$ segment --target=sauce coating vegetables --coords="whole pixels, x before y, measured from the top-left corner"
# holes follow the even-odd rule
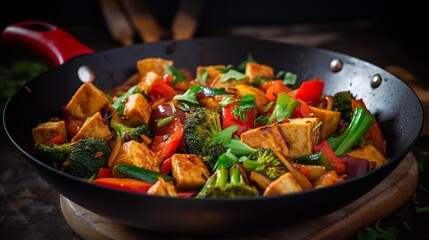
[[[325,82],[320,78],[306,79],[300,85],[295,74],[282,71],[275,75],[273,67],[256,62],[251,56],[237,67],[230,65],[199,66],[196,70],[196,76],[191,76],[188,70],[175,68],[173,61],[159,58],[148,58],[138,61],[135,75],[115,89],[100,89],[92,83],[84,83],[64,106],[62,116],[52,116],[51,120],[41,123],[33,128],[32,132],[35,145],[34,156],[60,170],[99,185],[140,193],[176,197],[217,198],[230,198],[264,196],[284,194],[332,185],[363,174],[386,163],[386,143],[376,119],[366,108],[364,99],[357,99],[349,90],[329,95],[324,93]]]

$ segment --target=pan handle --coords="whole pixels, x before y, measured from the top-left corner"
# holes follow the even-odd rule
[[[2,35],[3,45],[8,46],[15,47],[20,50],[29,51],[33,52],[42,57],[42,58],[55,66],[60,65],[72,58],[79,55],[95,53],[95,51],[88,47],[64,30],[52,24],[40,21],[24,21],[11,24],[4,29]]]

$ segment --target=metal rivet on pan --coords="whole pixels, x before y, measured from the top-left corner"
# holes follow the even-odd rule
[[[376,74],[372,77],[371,82],[371,87],[374,88],[378,88],[380,86],[382,82],[382,78],[380,74]]]
[[[331,61],[330,66],[330,70],[333,72],[338,72],[342,69],[343,65],[343,64],[339,59],[335,59]]]
[[[77,72],[78,77],[83,83],[87,83],[92,82],[95,80],[95,76],[94,72],[91,67],[84,65],[82,66],[80,66]]]

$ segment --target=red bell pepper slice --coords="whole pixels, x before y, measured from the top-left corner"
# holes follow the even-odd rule
[[[116,178],[113,177],[109,178],[100,178],[93,180],[93,183],[96,184],[112,188],[133,192],[142,193],[146,193],[153,184],[142,181],[136,179],[126,178]]]
[[[314,146],[314,151],[317,152],[322,152],[327,158],[333,170],[340,176],[346,173],[346,162],[338,157],[337,157],[335,153],[329,144],[326,140],[324,140],[318,145]]]
[[[305,102],[310,105],[319,102],[321,98],[324,88],[324,81],[321,80],[317,78],[310,80],[302,83],[300,87],[297,89],[295,97]]]
[[[161,98],[163,98],[166,100],[170,100],[177,94],[172,86],[167,84],[163,81],[158,81],[154,83],[153,83],[150,90],[148,91],[148,95],[151,97],[152,101],[155,101]]]
[[[169,124],[167,131],[164,135],[156,135],[153,139],[150,145],[150,149],[158,153],[160,157],[164,160],[172,156],[178,147],[184,134],[184,127],[179,118],[175,117]]]
[[[384,146],[384,140],[382,132],[380,127],[377,121],[373,115],[371,115],[374,119],[374,123],[368,130],[367,134],[365,134],[365,138],[368,140],[372,141],[372,143],[378,151],[384,155],[386,154]],[[361,105],[364,109],[367,109],[362,99],[353,99],[352,102],[352,108],[353,112],[354,110],[357,105]]]
[[[261,88],[261,89],[265,91],[265,95],[268,101],[276,101],[277,99],[278,94],[281,92],[290,92],[291,90],[290,88],[284,85],[282,80],[273,80],[275,81],[268,82],[262,85]]]
[[[303,101],[299,99],[297,99],[301,102],[300,106],[298,106],[292,115],[292,118],[297,118],[301,117],[302,118],[307,117],[313,112],[309,106],[308,104]]]
[[[197,194],[199,192],[197,191],[193,190],[195,191],[189,190],[191,191],[183,191],[177,192],[177,197],[185,198],[189,198]]]
[[[237,108],[238,107],[235,103],[231,103],[226,106],[222,108],[222,128],[225,129],[231,126],[238,126],[238,131],[234,132],[233,136],[239,136],[244,132],[250,129],[254,128],[255,124],[256,114],[254,109],[250,109],[244,113],[246,117],[247,118],[243,121],[240,116],[235,117],[233,110]]]
[[[172,160],[170,156],[169,158],[165,159],[160,166],[160,172],[167,175],[170,173],[172,166]]]
[[[110,168],[100,168],[96,176],[97,180],[99,178],[108,178],[113,176],[112,173],[112,169]]]
[[[62,144],[66,142],[66,141],[63,137],[59,135],[60,136],[57,136],[51,139],[44,143],[44,145],[49,145],[53,143],[56,144]]]

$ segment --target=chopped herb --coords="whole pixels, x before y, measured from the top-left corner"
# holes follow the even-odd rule
[[[236,136],[233,140],[232,138],[231,141],[227,144],[224,146],[230,149],[231,153],[235,155],[235,156],[239,156],[239,157],[252,154],[253,153],[257,151],[243,142]]]
[[[228,65],[227,66],[223,68],[219,67],[220,68],[214,68],[217,70],[221,72],[221,73],[225,73],[234,68],[234,66],[230,64]]]
[[[197,78],[199,82],[204,83],[208,82],[207,81],[208,73],[206,69],[203,69],[201,73]]]
[[[425,214],[429,213],[429,206],[424,206],[426,207],[415,207],[417,215],[418,214]]]
[[[297,75],[293,73],[289,72],[286,72],[284,76],[283,81],[284,85],[289,86],[295,86],[297,81]]]
[[[226,82],[230,80],[235,80],[239,81],[245,79],[246,77],[246,75],[234,69],[230,69],[225,73],[224,74],[221,78],[221,82]]]
[[[258,116],[255,121],[260,124],[264,124],[265,125],[269,122],[269,118],[268,118],[264,116]]]
[[[127,92],[123,94],[119,97],[117,99],[112,105],[112,106],[118,113],[121,117],[123,115],[125,108],[124,102],[125,102],[128,97],[134,94],[138,93],[142,93],[143,91],[137,88],[136,84],[135,86],[131,87]]]
[[[247,59],[239,64],[237,68],[240,71],[244,71],[246,67],[247,63],[252,63],[250,62],[256,63],[257,63],[257,62],[249,52],[247,55]]]
[[[228,105],[228,104],[237,102],[237,99],[234,98],[230,96],[227,96],[223,98],[218,104],[221,106],[223,106],[223,107]]]
[[[196,97],[199,90],[200,92],[200,86],[198,85],[192,85],[184,94],[180,95],[176,95],[173,99],[182,101],[196,105],[200,104],[199,103]]]
[[[391,240],[397,239],[397,237],[400,232],[399,230],[393,229],[390,228],[386,230],[382,229],[379,225],[381,220],[379,220],[375,223],[375,227],[367,227],[361,230],[357,233],[357,239],[360,240],[374,240],[378,239]]]
[[[270,102],[264,106],[263,111],[264,112],[268,112],[270,109],[275,103],[273,100],[272,102]]]
[[[213,88],[201,86],[201,89],[205,97],[206,96],[211,96],[228,95],[232,95],[233,93],[226,91],[225,88]]]
[[[403,222],[402,224],[407,230],[411,231],[412,229],[415,225],[415,224],[407,222]]]
[[[226,128],[219,132],[214,135],[211,140],[210,145],[220,144],[224,145],[228,144],[231,140],[232,138],[232,134],[238,130],[238,126],[231,126],[227,128]]]
[[[177,111],[175,106],[174,103],[170,103],[170,107],[172,111],[173,114],[177,112],[175,111]]]
[[[155,120],[157,124],[157,127],[161,127],[166,125],[170,123],[174,118],[174,116],[170,116],[168,117],[167,117],[160,119]]]
[[[244,96],[243,97],[238,104],[238,107],[233,110],[232,113],[233,113],[235,118],[238,119],[238,115],[242,121],[246,121],[247,120],[247,116],[245,113],[255,107],[255,103],[256,97],[252,94],[248,94]]]
[[[186,75],[182,72],[180,70],[176,69],[172,66],[168,65],[166,65],[166,72],[169,74],[173,75],[172,86],[173,86],[179,82],[184,82],[186,79]]]

